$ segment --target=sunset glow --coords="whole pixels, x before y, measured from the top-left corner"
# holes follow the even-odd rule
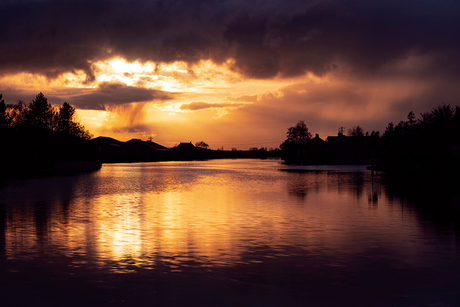
[[[202,6],[178,8],[177,15],[140,1],[128,13],[120,1],[115,1],[111,9],[114,17],[119,13],[131,22],[129,34],[115,28],[110,32],[98,31],[84,25],[76,28],[63,28],[75,39],[70,45],[63,36],[62,44],[30,41],[25,49],[21,47],[28,37],[6,40],[0,60],[0,91],[7,103],[30,102],[38,92],[43,92],[50,102],[57,106],[66,101],[75,106],[82,122],[94,136],[109,136],[123,141],[154,136],[156,142],[169,147],[183,141],[206,141],[212,148],[251,147],[277,147],[285,138],[286,129],[300,120],[305,121],[311,133],[319,133],[324,140],[328,135],[336,135],[339,127],[362,126],[365,131],[383,131],[388,123],[403,121],[409,111],[419,114],[443,103],[454,105],[458,103],[458,45],[449,43],[456,39],[448,18],[455,10],[447,7],[443,14],[433,15],[431,21],[423,20],[424,28],[414,21],[424,14],[415,15],[409,6],[389,19],[385,12],[376,13],[380,4],[354,4],[361,9],[353,9],[332,3],[314,2],[290,4],[272,3],[254,14],[241,15],[243,3],[227,3],[223,17],[218,3],[210,4],[205,11]],[[24,15],[6,14],[21,26],[40,27]],[[145,28],[152,16],[166,16],[164,28]],[[98,13],[88,14],[88,25],[99,23]],[[417,5],[419,12],[433,12],[432,5]],[[29,52],[35,43],[37,50],[52,48],[47,52]],[[183,9],[190,13],[187,18],[179,18]],[[73,16],[73,11],[64,11],[62,16]],[[112,15],[104,15],[105,22],[111,22]],[[45,9],[55,1],[49,1],[40,10]],[[45,30],[43,36],[52,38]],[[5,13],[11,6],[5,4]]]
[[[460,301],[460,47],[460,0],[345,0],[0,0],[0,195],[0,285],[2,306],[165,306],[172,307],[195,306],[458,306]]]

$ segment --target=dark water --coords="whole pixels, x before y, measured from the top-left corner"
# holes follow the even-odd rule
[[[362,167],[287,167],[274,160],[218,160],[214,161],[103,165],[98,172],[0,182],[0,306],[332,306],[460,306],[460,192],[454,185],[385,178],[382,173],[373,176]]]

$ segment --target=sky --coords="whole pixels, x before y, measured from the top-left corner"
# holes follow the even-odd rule
[[[321,138],[337,134],[339,127],[350,128],[359,124],[365,131],[384,131],[389,122],[403,121],[411,110],[418,115],[442,104],[459,105],[460,83],[460,2],[456,0],[328,0],[274,1],[252,0],[227,1],[199,0],[0,0],[0,90],[6,103],[29,102],[41,91],[55,107],[67,101],[76,108],[79,119],[94,137],[107,136],[123,141],[135,138],[146,140],[150,138],[160,144],[170,147],[182,142],[207,142],[212,149],[224,148],[277,147],[286,139],[287,129],[303,119],[312,135],[318,133]]]

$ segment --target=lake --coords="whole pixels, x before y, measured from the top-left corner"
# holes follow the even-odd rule
[[[382,173],[373,174],[362,166],[285,166],[278,160],[242,160],[106,164],[98,171],[0,182],[0,304],[4,306],[346,306],[460,306],[460,192],[456,185],[389,177]]]

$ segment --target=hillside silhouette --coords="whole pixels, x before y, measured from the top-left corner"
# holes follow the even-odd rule
[[[75,116],[76,109],[65,101],[60,107],[55,107],[50,104],[44,94],[40,92],[29,104],[19,100],[16,104],[5,104],[0,93],[0,140],[2,148],[0,155],[3,170],[0,176],[7,177],[37,175],[67,171],[73,171],[100,168],[102,163],[167,161],[176,160],[193,160],[231,158],[263,158],[279,156],[279,150],[268,150],[264,147],[258,148],[254,147],[247,151],[233,150],[229,151],[209,149],[209,145],[202,141],[195,143],[181,143],[171,149],[151,141],[143,141],[139,139],[134,139],[124,142],[108,137],[98,137],[93,139],[88,130],[78,122]]]
[[[258,148],[253,148],[250,150],[213,150],[199,142],[194,145],[190,142],[183,142],[171,148],[165,147],[150,140],[144,141],[137,139],[132,139],[126,142],[122,142],[118,140],[108,137],[98,137],[89,141],[99,149],[99,154],[100,158],[103,163],[132,162],[180,161],[200,160],[213,159],[220,159],[229,158],[233,159],[242,158],[260,158],[279,157],[279,150],[268,150],[264,147]]]

